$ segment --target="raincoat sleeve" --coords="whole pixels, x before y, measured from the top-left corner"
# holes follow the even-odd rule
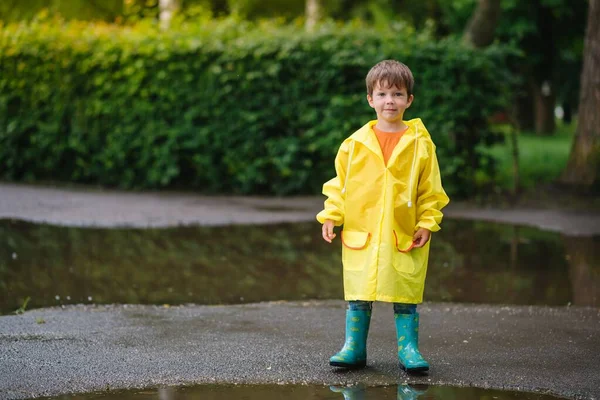
[[[429,142],[429,157],[420,174],[417,192],[417,228],[425,228],[432,232],[440,231],[440,226],[443,216],[441,209],[449,203],[449,199],[442,186],[439,166],[433,142]]]
[[[336,227],[343,224],[344,220],[344,205],[345,197],[341,190],[344,188],[346,175],[349,149],[348,142],[343,142],[335,158],[335,164],[336,176],[324,184],[322,192],[327,198],[324,203],[324,210],[318,213],[316,217],[318,221],[322,224],[328,219],[334,221]]]

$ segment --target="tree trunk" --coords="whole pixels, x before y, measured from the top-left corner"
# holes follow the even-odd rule
[[[320,0],[306,0],[306,4],[305,11],[306,17],[305,28],[308,32],[313,31],[316,25],[321,17],[321,7]]]
[[[544,135],[553,134],[555,129],[555,121],[554,110],[556,102],[556,97],[551,85],[548,81],[541,84],[535,84],[533,90],[534,98],[535,120],[535,130],[537,134]]]
[[[572,103],[567,101],[562,104],[563,110],[563,121],[568,124],[572,122],[573,108]]]
[[[513,121],[511,125],[510,132],[510,136],[512,152],[513,180],[513,191],[512,189],[513,198],[514,200],[518,196],[520,189],[520,169],[519,156],[518,135],[519,131],[515,121]]]
[[[163,30],[169,29],[172,18],[175,13],[179,10],[180,6],[180,0],[159,0],[159,7],[160,11],[159,15],[160,25]]]
[[[525,72],[520,72],[520,75],[526,77],[526,81],[522,85],[518,87],[513,105],[512,110],[516,123],[517,128],[521,131],[534,131],[535,127],[533,100],[533,89],[534,85],[532,76]]]
[[[585,37],[578,118],[576,134],[568,164],[561,178],[562,183],[589,189],[598,187],[600,182],[600,0],[589,0],[588,17]]]
[[[493,42],[501,11],[500,0],[478,0],[477,6],[463,34],[463,40],[477,48],[482,48],[488,46]]]

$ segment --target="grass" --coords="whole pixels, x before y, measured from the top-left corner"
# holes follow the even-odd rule
[[[551,183],[557,180],[566,166],[575,132],[576,123],[564,124],[558,120],[556,133],[551,136],[541,136],[531,132],[520,132],[518,138],[520,188],[525,191],[534,190],[537,186]],[[499,188],[506,191],[512,190],[514,181],[513,172],[512,148],[510,134],[510,127],[500,125],[499,129],[506,135],[505,142],[494,146],[488,150],[497,161],[498,165],[498,174],[496,183]]]
[[[14,313],[17,315],[21,315],[25,313],[27,306],[30,300],[30,297],[26,297],[23,302],[23,303]]]
[[[558,181],[567,164],[576,130],[576,123],[565,124],[558,120],[555,134],[548,136],[539,136],[532,132],[522,132],[518,134],[519,168],[520,186],[516,196],[513,192],[514,182],[511,137],[510,132],[511,127],[507,125],[499,125],[494,128],[505,134],[505,142],[494,146],[487,150],[497,162],[497,177],[494,183],[495,189],[487,194],[475,199],[475,203],[492,207],[511,207],[518,206],[530,208],[573,210],[579,212],[583,210],[600,212],[600,196],[594,191],[578,188],[568,187]]]

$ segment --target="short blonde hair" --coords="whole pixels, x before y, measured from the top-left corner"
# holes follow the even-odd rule
[[[374,88],[378,84],[385,84],[388,88],[394,86],[406,89],[408,95],[412,95],[414,84],[414,78],[410,69],[404,64],[395,60],[385,60],[378,63],[371,68],[366,77],[367,94],[372,96]]]

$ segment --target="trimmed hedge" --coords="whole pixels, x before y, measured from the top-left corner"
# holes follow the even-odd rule
[[[411,67],[416,78],[415,101],[405,117],[421,117],[435,140],[447,191],[454,195],[472,195],[493,172],[493,166],[480,149],[499,140],[488,128],[488,116],[505,106],[511,77],[506,66],[509,50],[493,47],[484,51],[468,49],[455,40],[434,41],[415,34],[394,32],[383,33],[357,26],[325,26],[318,33],[307,34],[292,26],[252,25],[232,20],[209,21],[197,26],[181,25],[164,34],[148,23],[128,28],[108,25],[43,21],[0,27],[0,179],[20,181],[51,180],[133,188],[185,187],[208,193],[273,194],[319,193],[322,183],[333,175],[333,158],[342,139],[376,116],[366,103],[365,75],[373,64],[385,58],[399,59]]]

